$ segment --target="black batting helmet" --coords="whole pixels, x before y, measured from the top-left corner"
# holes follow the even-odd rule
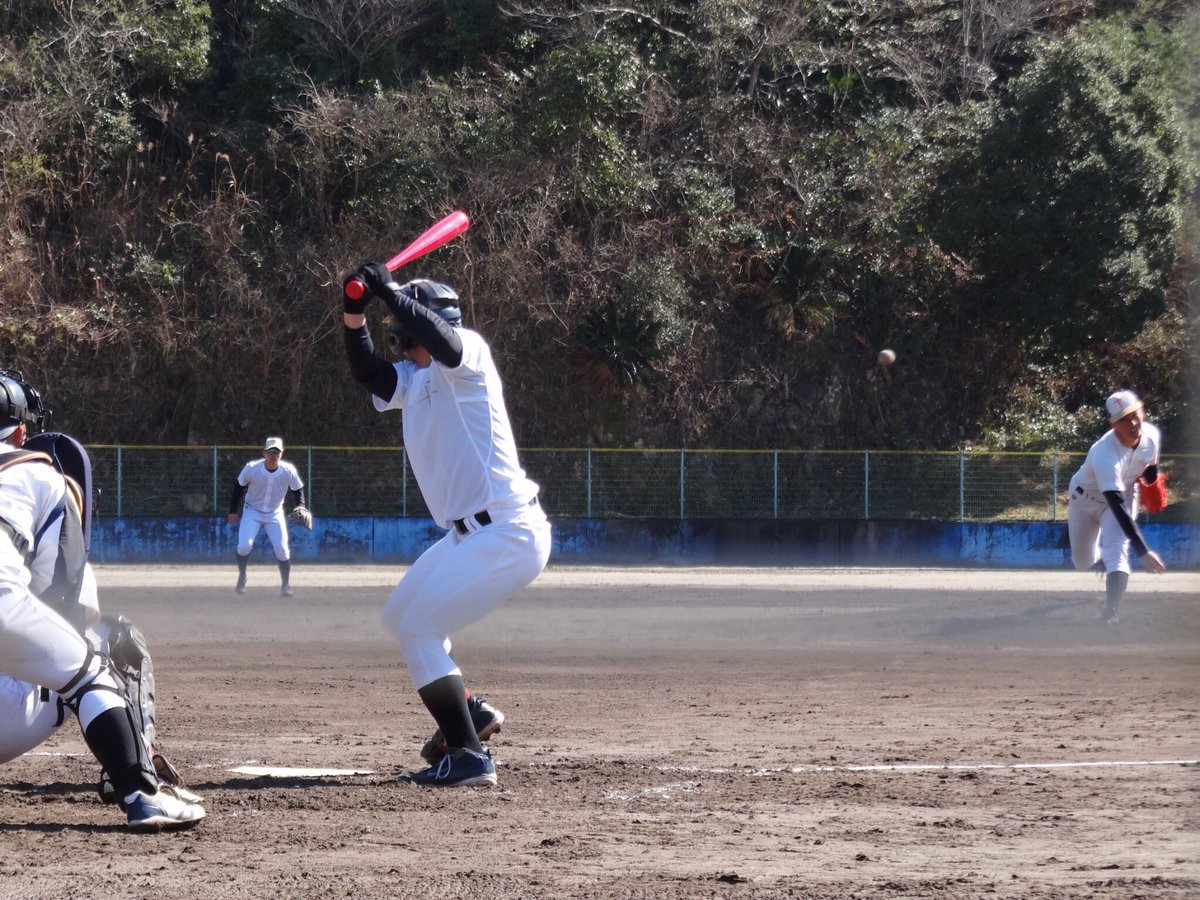
[[[447,284],[427,279],[415,279],[400,286],[400,290],[418,303],[435,312],[453,326],[461,325],[461,312],[458,293]],[[390,348],[399,354],[415,345],[411,337],[399,324],[392,322],[387,325],[387,338]]]
[[[51,413],[43,404],[40,395],[32,386],[28,384],[20,371],[12,369],[0,369],[0,439],[8,437],[20,422],[26,423],[32,432],[42,431],[47,427]]]
[[[447,284],[427,279],[416,279],[406,283],[399,288],[415,300],[438,314],[453,325],[461,324],[461,311],[459,305],[459,297],[456,291]]]

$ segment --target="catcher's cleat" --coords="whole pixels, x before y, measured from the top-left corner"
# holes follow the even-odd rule
[[[477,695],[472,695],[468,700],[468,706],[477,736],[482,742],[500,731],[506,717],[502,712]],[[420,756],[432,766],[436,766],[447,754],[448,748],[443,736],[442,732],[439,728],[422,748]]]
[[[178,830],[192,827],[205,817],[205,810],[198,803],[184,799],[179,790],[171,785],[162,785],[154,795],[139,792],[133,801],[124,805],[129,829],[136,832],[156,832],[166,830]]]
[[[465,748],[458,748],[451,752],[445,753],[438,764],[422,771],[407,773],[400,775],[398,781],[426,787],[461,787],[477,785],[493,786],[497,784],[496,768],[488,750],[478,753]]]
[[[154,752],[151,757],[159,779],[162,784],[169,785],[181,799],[193,803],[203,803],[203,798],[188,789],[175,766],[160,753]],[[107,804],[118,804],[119,800],[114,786],[106,771],[102,770],[97,788],[101,801]]]
[[[237,594],[241,595],[246,593],[247,578],[245,574],[240,574],[236,583],[235,590]]]
[[[280,592],[282,597],[290,597],[294,596],[294,589],[289,585],[285,584],[281,586],[281,590]]]

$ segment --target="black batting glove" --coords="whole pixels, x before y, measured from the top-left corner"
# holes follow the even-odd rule
[[[394,279],[384,264],[372,262],[363,264],[351,275],[346,278],[343,284],[343,311],[348,314],[360,315],[364,314],[372,299],[385,293],[384,285]],[[352,298],[347,288],[356,280],[366,286],[362,296],[356,299]]]
[[[371,262],[361,266],[358,271],[358,277],[362,279],[367,286],[368,290],[376,296],[390,295],[390,291],[385,291],[385,285],[395,280],[392,274],[383,263]]]

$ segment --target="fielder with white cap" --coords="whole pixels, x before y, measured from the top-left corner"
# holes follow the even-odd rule
[[[1126,590],[1131,569],[1131,550],[1148,572],[1161,573],[1166,569],[1162,558],[1147,545],[1136,522],[1139,499],[1148,511],[1157,512],[1166,506],[1165,476],[1157,470],[1161,448],[1161,432],[1155,425],[1145,421],[1143,402],[1131,390],[1120,390],[1108,397],[1105,408],[1112,428],[1091,446],[1083,464],[1069,482],[1068,527],[1073,565],[1080,570],[1104,567],[1106,586],[1106,607],[1102,618],[1110,625],[1118,622],[1118,605]]]
[[[233,486],[228,515],[228,522],[239,527],[237,552],[238,578],[235,589],[239,595],[246,592],[248,559],[259,532],[265,530],[277,560],[281,581],[281,594],[289,598],[294,592],[290,585],[290,547],[283,501],[290,492],[294,494],[296,504],[292,514],[311,529],[312,518],[305,505],[304,485],[295,466],[282,459],[284,448],[282,438],[271,436],[265,440],[261,459],[247,462],[239,474]]]

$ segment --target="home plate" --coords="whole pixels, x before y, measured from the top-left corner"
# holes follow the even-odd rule
[[[228,770],[235,773],[259,777],[298,778],[338,777],[342,776],[361,776],[374,774],[372,770],[320,768],[277,767],[261,766],[240,766]]]

